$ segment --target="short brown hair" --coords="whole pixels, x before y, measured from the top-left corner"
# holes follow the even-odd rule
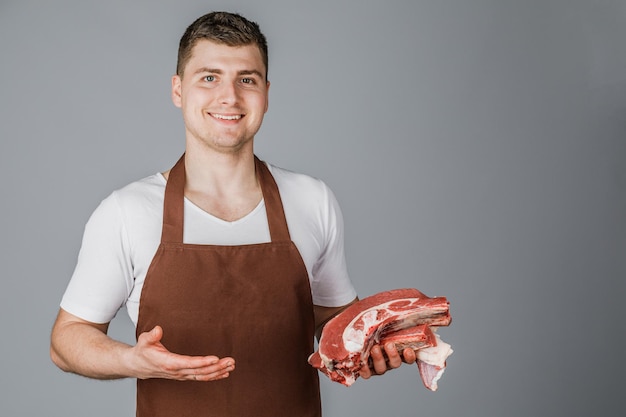
[[[183,76],[184,68],[189,59],[191,58],[192,50],[198,40],[204,39],[230,46],[241,46],[253,44],[257,45],[260,51],[265,67],[267,80],[268,62],[268,49],[266,39],[257,23],[248,20],[239,14],[226,12],[211,12],[197,19],[187,28],[180,41],[178,52],[178,59],[176,71],[177,75]]]

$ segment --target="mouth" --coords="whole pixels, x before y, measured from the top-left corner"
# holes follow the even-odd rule
[[[244,116],[241,114],[225,114],[213,113],[209,113],[211,117],[220,120],[232,121],[239,120]]]

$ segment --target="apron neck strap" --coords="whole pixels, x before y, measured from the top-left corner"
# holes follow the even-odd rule
[[[161,242],[180,243],[182,244],[183,240],[184,210],[184,188],[186,175],[184,162],[185,154],[183,154],[171,170],[168,177],[165,190],[163,216],[163,221]]]
[[[282,241],[289,241],[291,240],[280,194],[276,182],[265,163],[255,156],[255,160],[256,174],[261,187],[264,200],[271,239],[273,242]]]
[[[165,191],[161,242],[176,243],[183,244],[184,216],[185,155],[184,153],[170,171],[166,185]],[[272,242],[283,241],[289,241],[290,237],[281,199],[277,185],[267,166],[255,156],[255,171],[262,190],[266,210],[269,229]]]

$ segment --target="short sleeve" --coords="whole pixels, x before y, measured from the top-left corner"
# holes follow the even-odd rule
[[[311,284],[314,304],[327,307],[333,307],[342,306],[352,301],[357,295],[348,273],[345,256],[344,239],[344,226],[342,213],[337,200],[331,189],[323,184],[323,203],[321,207],[321,223],[324,246],[320,257],[313,267]]]
[[[128,239],[121,208],[114,192],[103,201],[92,214],[86,225],[76,267],[61,302],[61,307],[68,312],[85,320],[97,323],[109,323],[128,299],[133,283],[132,264],[130,259]]]

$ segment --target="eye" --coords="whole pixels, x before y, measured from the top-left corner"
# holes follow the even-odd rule
[[[240,81],[242,81],[242,83],[247,84],[254,84],[254,79],[250,78],[244,78]]]
[[[211,75],[208,75],[203,78],[204,81],[211,82],[215,81],[215,76]]]

